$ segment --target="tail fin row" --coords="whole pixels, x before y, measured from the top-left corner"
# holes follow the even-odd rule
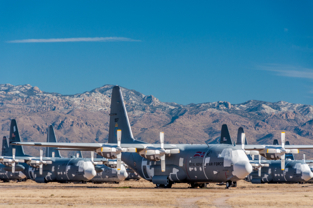
[[[228,128],[226,124],[223,124],[222,126],[220,140],[220,144],[232,144],[232,141],[229,133]],[[237,142],[236,144],[240,145],[241,143],[241,137],[244,132],[243,128],[241,126],[238,130],[237,137]],[[245,143],[247,146],[247,139],[245,139]]]
[[[2,156],[12,156],[12,150],[13,146],[10,144],[13,142],[21,142],[16,120],[12,118],[10,128],[10,132],[9,145],[6,137],[3,137],[2,150]],[[47,142],[57,142],[54,131],[54,130],[51,124],[48,129],[47,140]],[[52,152],[55,152],[55,157],[61,157],[60,151],[55,148],[46,147],[46,157],[52,157]],[[16,156],[27,156],[24,152],[23,146],[14,146],[14,147],[16,150]]]

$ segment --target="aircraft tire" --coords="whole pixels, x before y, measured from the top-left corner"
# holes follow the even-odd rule
[[[231,187],[237,187],[237,181],[236,183],[235,181],[231,183]]]
[[[231,187],[232,183],[232,181],[227,181],[226,184],[226,189],[230,189],[228,188]]]

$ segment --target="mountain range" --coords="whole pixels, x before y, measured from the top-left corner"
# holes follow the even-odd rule
[[[313,144],[313,106],[289,103],[284,101],[274,102],[268,102],[253,100],[238,104],[232,104],[226,101],[210,102],[204,103],[183,105],[175,103],[162,102],[152,95],[145,95],[134,90],[122,88],[125,103],[135,139],[153,143],[159,143],[159,131],[165,131],[165,143],[216,143],[219,138],[222,124],[227,124],[232,138],[236,142],[237,130],[241,125],[244,129],[249,144],[272,144],[273,139],[280,139],[280,131],[286,131],[286,139],[292,144]],[[47,128],[51,124],[55,127],[55,132],[60,142],[107,142],[111,92],[113,85],[106,85],[86,92],[73,95],[64,95],[57,93],[51,93],[42,91],[37,87],[28,84],[22,85],[0,84],[0,135],[9,136],[10,119],[16,118],[18,124],[20,135],[23,141],[45,141]],[[40,154],[37,148],[27,147],[25,152],[35,155]],[[313,157],[312,151],[304,151],[309,157]]]

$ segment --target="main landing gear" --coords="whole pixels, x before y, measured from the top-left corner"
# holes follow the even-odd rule
[[[228,189],[230,187],[237,187],[237,182],[235,181],[227,181],[226,184],[226,189]]]
[[[207,187],[207,183],[190,183],[190,187],[188,188],[203,188]]]
[[[171,188],[173,183],[170,182],[166,184],[156,184],[156,188]]]

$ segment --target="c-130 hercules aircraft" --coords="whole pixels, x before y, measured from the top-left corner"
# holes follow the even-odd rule
[[[42,142],[16,142],[12,144],[17,145],[51,147],[79,149],[83,151],[94,151],[98,154],[109,159],[113,159],[117,158],[117,167],[119,168],[122,159],[127,165],[133,169],[143,178],[154,183],[158,187],[170,188],[175,183],[189,183],[191,187],[204,186],[205,183],[212,182],[226,182],[226,188],[232,186],[236,186],[237,181],[243,179],[252,172],[252,167],[245,152],[241,147],[223,143],[219,144],[164,144],[164,133],[160,132],[160,138],[161,144],[151,144],[142,142],[134,139],[127,114],[120,87],[116,86],[112,89],[111,106],[108,143],[54,143],[54,144]]]

